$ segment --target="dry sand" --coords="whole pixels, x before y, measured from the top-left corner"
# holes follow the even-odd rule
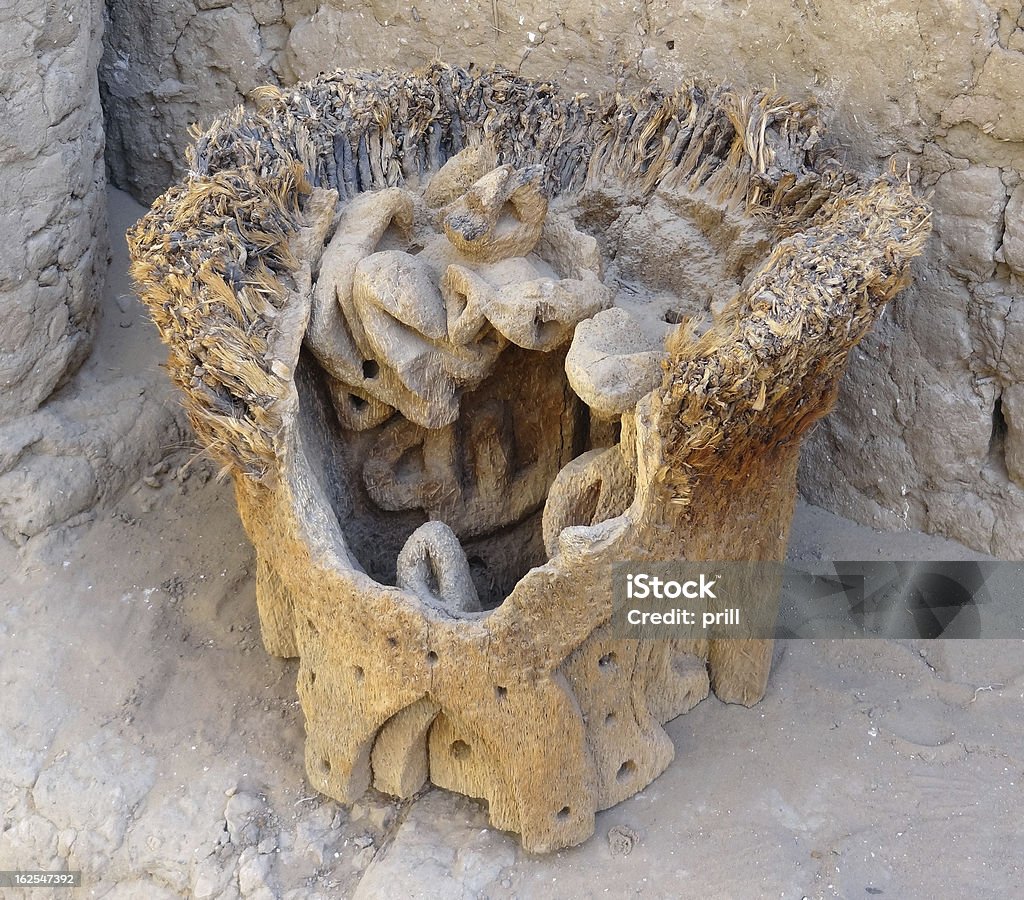
[[[0,868],[81,868],[86,887],[67,896],[123,898],[208,897],[512,898],[1024,897],[1024,655],[1020,641],[792,641],[779,644],[767,697],[750,710],[708,700],[667,726],[678,756],[667,772],[634,798],[599,815],[596,835],[583,846],[542,858],[523,853],[512,837],[488,829],[482,805],[435,789],[405,804],[375,794],[350,811],[308,789],[303,773],[303,727],[294,687],[295,663],[269,657],[261,647],[255,606],[253,554],[237,518],[230,486],[213,479],[213,467],[186,448],[168,447],[165,461],[116,505],[76,528],[35,540],[21,556],[0,545],[0,802],[3,810]],[[958,545],[918,534],[880,534],[812,507],[799,506],[790,552],[797,558],[971,558],[979,556]],[[142,210],[125,195],[111,191],[114,256],[99,348],[125,368],[156,366],[164,355],[138,308],[122,313],[116,299],[126,293],[124,229]]]

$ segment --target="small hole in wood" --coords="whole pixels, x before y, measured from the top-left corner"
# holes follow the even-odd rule
[[[325,773],[329,773],[331,770],[331,760],[326,756],[322,758],[322,767]]]
[[[314,685],[316,681],[316,672],[310,670],[308,678],[310,686]]]
[[[438,660],[438,656],[436,652],[431,650],[427,654],[427,660],[430,665],[434,665]]]
[[[353,667],[354,674],[356,681],[362,681],[365,675],[363,667],[357,665]]]
[[[461,760],[466,758],[470,755],[471,747],[465,741],[457,740],[451,744],[450,751],[452,757]]]
[[[571,811],[569,806],[565,806],[561,809],[560,809],[556,815],[556,818],[561,821],[564,821],[568,819]]]
[[[352,408],[357,411],[360,411],[367,406],[367,401],[361,397],[350,393],[349,398]]]
[[[666,48],[669,50],[674,50],[675,46],[675,41],[671,39],[666,41]]]
[[[604,725],[610,727],[615,723],[616,719],[616,715],[613,711],[606,714],[604,721]]]
[[[392,648],[396,648],[399,642],[397,638],[393,636],[389,636],[387,639],[387,644]]]
[[[505,700],[508,692],[506,687],[500,685],[495,687],[495,695],[498,700],[501,701]]]
[[[624,761],[617,772],[616,777],[617,781],[623,782],[631,778],[637,770],[637,766],[633,760]]]
[[[364,378],[371,379],[376,377],[379,373],[379,365],[376,360],[371,359],[363,360],[362,369]]]
[[[617,658],[615,652],[609,652],[599,658],[598,663],[599,668],[606,670],[614,670],[617,666]]]

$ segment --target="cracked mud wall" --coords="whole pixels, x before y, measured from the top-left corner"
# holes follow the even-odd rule
[[[106,261],[106,224],[103,160],[103,131],[96,71],[101,52],[102,2],[18,3],[0,5],[0,89],[4,119],[0,134],[0,162],[4,173],[3,203],[0,207],[0,413],[0,423],[33,411],[80,366],[90,349],[94,314]]]
[[[173,406],[159,399],[166,391],[155,348],[128,364],[138,339],[111,340],[100,312],[111,246],[108,234],[103,119],[97,74],[102,48],[103,8],[102,0],[32,0],[22,3],[0,2],[0,162],[4,174],[0,207],[0,534],[19,545],[57,525],[87,518],[96,504],[113,498],[180,435]],[[127,285],[110,286],[123,288],[120,328],[135,325]]]
[[[1024,108],[1018,99],[1024,78],[1024,15],[1021,4],[986,0],[899,0],[852,5],[838,0],[691,2],[538,3],[356,2],[181,0],[110,1],[107,6],[106,46],[100,72],[108,132],[108,166],[113,182],[148,202],[182,173],[187,127],[241,101],[250,88],[265,82],[290,83],[339,66],[415,68],[438,56],[451,62],[506,65],[531,77],[556,77],[569,89],[595,91],[652,77],[668,84],[694,75],[820,97],[832,137],[843,148],[847,164],[875,174],[896,154],[924,191],[934,189],[936,235],[916,268],[917,280],[855,353],[836,412],[819,426],[803,457],[801,488],[812,501],[881,528],[924,528],[1006,557],[1024,554],[1024,253]]]

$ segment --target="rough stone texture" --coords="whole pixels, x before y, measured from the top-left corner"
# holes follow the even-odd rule
[[[45,532],[67,522],[79,523],[94,516],[93,508],[115,499],[148,466],[155,464],[183,441],[182,419],[153,361],[156,357],[155,334],[142,318],[139,302],[127,293],[125,227],[143,211],[125,195],[111,190],[111,236],[104,231],[99,247],[112,246],[112,265],[99,276],[99,285],[106,283],[105,296],[97,308],[94,352],[77,372],[39,408],[0,422],[0,535],[20,546],[39,536],[46,543]],[[112,234],[120,228],[120,239]]]
[[[112,2],[102,74],[109,130],[109,162],[115,182],[150,200],[182,173],[187,124],[213,116],[263,80],[288,84],[337,67],[415,67],[439,56],[464,63],[503,64],[532,77],[556,77],[568,88],[593,91],[652,76],[667,84],[697,74],[743,86],[773,84],[789,96],[818,95],[828,110],[829,133],[843,146],[847,162],[865,171],[879,170],[896,153],[922,188],[936,187],[937,236],[920,264],[921,278],[853,359],[836,411],[811,440],[801,471],[802,490],[813,501],[877,526],[918,528],[945,534],[1000,555],[1024,554],[1024,493],[1005,475],[1005,466],[989,452],[997,397],[1022,378],[1007,323],[1018,316],[1024,233],[1021,222],[1024,121],[1018,97],[1024,63],[1024,19],[1020,2],[974,0],[953,6],[944,0],[877,2],[866,7],[837,0],[788,4],[755,0],[742,6],[707,2],[571,3],[556,10],[540,2],[452,7],[441,0],[424,0],[412,6],[370,2],[249,2],[209,10],[220,3],[178,1]]]
[[[0,207],[0,350],[0,534],[19,544],[71,519],[81,520],[95,504],[112,498],[181,437],[174,410],[163,403],[164,394],[132,338],[120,344],[121,359],[110,352],[115,341],[95,337],[103,331],[98,307],[106,279],[110,245],[103,159],[103,120],[96,72],[102,49],[102,2],[0,3],[0,80],[4,120],[0,135],[0,163],[3,167],[3,201]],[[116,300],[110,295],[106,335],[131,326],[139,305],[126,294]],[[106,355],[83,366],[95,341]],[[125,251],[123,237],[118,247],[123,272]]]
[[[1014,191],[1007,204],[1004,214],[1005,228],[1003,238],[1003,251],[1004,261],[1013,271],[1024,272],[1024,185],[1019,185]]]
[[[105,384],[92,380],[72,385],[72,389],[34,414],[13,420],[0,429],[0,534],[18,544],[89,510],[98,503],[115,498],[139,473],[146,461],[158,460],[181,436],[174,414],[160,400],[163,386],[146,377],[126,377]]]
[[[376,900],[383,897],[421,898],[430,897],[462,898],[488,896],[502,888],[499,882],[504,871],[515,864],[518,849],[510,838],[485,827],[486,821],[479,808],[465,798],[441,791],[432,791],[417,802],[397,832],[394,841],[369,865],[353,896],[353,900]],[[443,840],[442,832],[450,832],[454,840]]]
[[[59,2],[5,2],[0,5],[0,90],[4,122],[0,132],[0,164],[3,168],[3,199],[0,205],[0,397],[0,423],[33,411],[76,370],[89,352],[93,315],[106,262],[106,241],[102,119],[96,73],[101,51],[101,1]]]
[[[1006,422],[1005,443],[1005,463],[1009,477],[1018,487],[1024,487],[1024,385],[1018,384],[1007,389],[1002,396],[1002,413]]]

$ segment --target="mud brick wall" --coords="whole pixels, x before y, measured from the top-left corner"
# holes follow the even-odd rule
[[[0,15],[0,107],[4,111],[0,133],[0,164],[3,168],[3,200],[0,211],[0,423],[35,410],[82,363],[90,348],[92,321],[106,263],[106,224],[103,159],[103,124],[97,82],[97,66],[101,55],[102,5],[101,1],[17,3],[17,15]]]
[[[97,72],[102,53],[103,5],[99,0],[32,0],[0,4],[0,247],[0,536],[21,545],[56,525],[88,519],[94,506],[114,497],[182,437],[176,408],[162,399],[166,388],[155,355],[149,368],[136,351],[126,350],[126,358],[90,351],[100,346],[100,309],[110,255],[104,163],[104,126]],[[126,306],[124,316],[130,326],[133,313]]]

